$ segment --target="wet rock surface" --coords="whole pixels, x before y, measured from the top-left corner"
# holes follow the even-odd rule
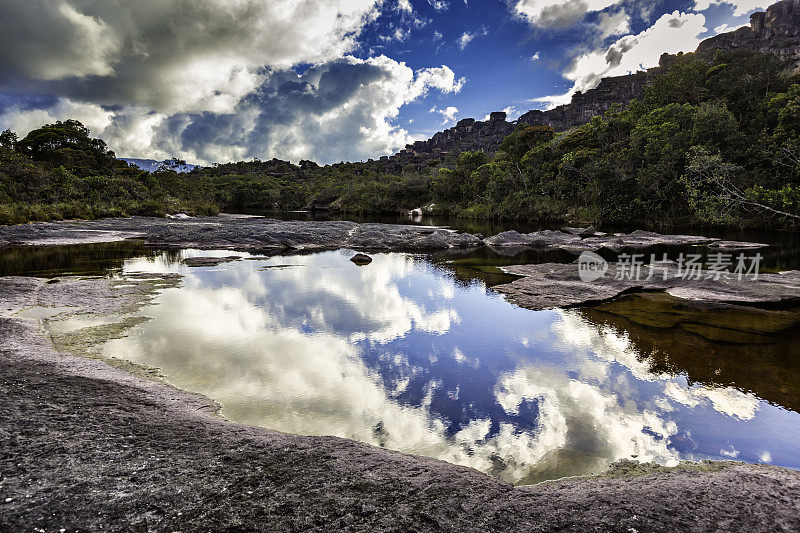
[[[306,221],[282,221],[265,218],[247,218],[225,215],[213,217],[200,217],[182,220],[139,217],[81,222],[38,223],[0,227],[0,242],[7,241],[11,244],[40,245],[67,244],[85,242],[110,242],[127,238],[143,238],[149,245],[159,246],[190,247],[204,249],[226,249],[264,253],[279,253],[340,248],[386,251],[433,251],[481,246],[481,240],[473,235],[432,227],[370,223],[365,224],[343,221],[314,222]]]
[[[718,239],[689,235],[665,235],[641,230],[637,230],[627,234],[617,234],[609,235],[597,232],[591,228],[565,228],[560,231],[544,230],[526,234],[522,234],[512,230],[484,239],[484,243],[492,248],[502,249],[507,247],[516,248],[529,248],[560,249],[576,253],[587,251],[598,251],[604,249],[614,252],[619,252],[626,249],[635,250],[641,250],[657,246],[711,245]],[[751,243],[736,243],[740,245],[746,245]]]
[[[751,275],[741,277],[732,274],[728,280],[712,272],[702,271],[689,277],[679,274],[678,267],[673,263],[662,263],[655,265],[652,276],[649,280],[650,267],[642,267],[640,278],[628,279],[632,272],[613,263],[602,277],[593,281],[581,281],[578,263],[564,264],[546,263],[535,265],[520,265],[501,268],[507,273],[522,276],[517,280],[508,284],[493,286],[493,290],[503,293],[515,304],[534,310],[590,304],[609,300],[625,294],[652,291],[662,291],[679,298],[724,304],[775,305],[792,302],[800,302],[800,271],[792,271],[779,274],[762,274],[755,280]]]
[[[69,301],[75,312],[118,313],[145,302],[151,289],[140,284],[153,283],[152,276],[114,286],[109,280],[65,280],[52,286],[34,278],[0,278],[0,473],[0,530],[109,530],[116,531],[267,530],[453,531],[524,530],[677,531],[681,530],[788,531],[800,529],[800,473],[775,467],[734,463],[683,464],[673,469],[624,462],[601,477],[568,479],[527,487],[515,487],[470,469],[422,457],[406,455],[339,438],[294,436],[228,422],[213,416],[218,406],[209,399],[137,376],[102,361],[56,352],[35,319],[21,318],[16,313],[31,306],[60,306]]]
[[[209,267],[218,266],[222,264],[236,261],[242,258],[239,256],[227,256],[225,257],[195,257],[183,259],[183,263],[190,267]]]
[[[363,254],[359,253],[350,258],[350,261],[360,266],[364,266],[369,264],[373,261],[370,256]]]
[[[747,250],[765,248],[766,244],[729,241],[691,235],[665,235],[639,230],[626,234],[604,234],[592,228],[564,228],[560,230],[544,230],[525,234],[512,230],[486,238],[436,227],[371,223],[360,224],[346,221],[281,221],[267,218],[231,215],[172,220],[159,218],[138,217],[92,221],[38,223],[0,227],[0,247],[11,245],[51,245],[115,241],[139,237],[154,246],[189,247],[204,249],[226,249],[270,254],[343,248],[371,251],[404,251],[421,252],[471,248],[486,245],[502,255],[530,248],[567,251],[576,254],[586,251],[606,250],[614,252],[643,250],[657,246],[707,245],[721,251]]]
[[[769,245],[761,243],[756,243],[736,241],[716,241],[709,244],[708,247],[712,249],[717,249],[723,251],[755,250],[761,249],[769,247]]]

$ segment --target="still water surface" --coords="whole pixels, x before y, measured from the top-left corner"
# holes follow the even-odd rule
[[[359,267],[348,261],[353,252],[341,251],[298,256],[245,259],[213,267],[189,268],[180,259],[216,253],[187,250],[169,253],[143,249],[122,259],[112,253],[110,275],[121,277],[142,272],[183,274],[184,286],[164,290],[143,313],[152,318],[123,338],[106,342],[102,353],[157,367],[177,386],[206,394],[223,404],[223,415],[233,420],[298,434],[335,435],[470,466],[515,483],[529,483],[571,475],[599,473],[613,460],[627,458],[671,464],[681,459],[734,459],[800,468],[800,310],[702,310],[660,294],[633,296],[597,307],[572,310],[531,311],[515,307],[486,288],[498,279],[468,275],[463,268],[475,269],[469,258],[441,259],[397,253],[375,254],[371,265]]]

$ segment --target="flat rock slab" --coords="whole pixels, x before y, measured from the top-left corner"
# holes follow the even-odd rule
[[[270,253],[338,248],[342,247],[366,250],[391,251],[435,251],[482,246],[481,240],[473,235],[433,227],[384,224],[361,224],[344,221],[317,222],[305,221],[282,221],[265,218],[218,216],[178,220],[144,217],[139,217],[81,222],[63,222],[37,223],[0,227],[0,244],[49,245],[115,241],[127,238],[143,238],[148,244],[160,246],[191,247],[205,249],[227,249]]]
[[[237,261],[243,258],[239,256],[227,256],[225,257],[195,257],[183,259],[183,263],[190,267],[209,267],[218,266],[222,264]]]
[[[618,252],[626,249],[639,250],[660,246],[710,245],[718,240],[701,236],[685,235],[665,235],[639,230],[626,234],[619,234],[609,235],[583,231],[585,236],[581,236],[579,228],[566,228],[562,231],[544,230],[526,234],[522,234],[513,230],[504,232],[488,238],[482,242],[493,248],[502,249],[507,247],[520,248],[529,248],[560,249],[575,253],[580,253],[584,251],[598,251],[602,249]],[[735,243],[741,245],[742,250],[748,248],[751,243]],[[755,247],[762,247],[766,245],[755,245]]]
[[[721,240],[710,243],[708,247],[712,249],[718,249],[724,251],[755,250],[769,247],[768,244],[737,241],[727,241]]]
[[[689,279],[679,275],[676,266],[663,265],[667,275],[664,280],[664,270],[656,269],[651,280],[643,279],[650,270],[646,267],[642,269],[644,276],[640,279],[619,279],[627,276],[631,271],[620,272],[616,264],[611,264],[603,277],[590,282],[582,281],[579,272],[579,265],[575,263],[567,264],[548,263],[535,265],[522,265],[503,267],[505,272],[523,277],[508,284],[494,286],[492,290],[505,294],[509,300],[522,307],[536,310],[569,307],[606,301],[624,294],[649,291],[664,291],[675,297],[716,303],[753,305],[762,304],[777,304],[795,301],[800,302],[800,271],[792,271],[779,274],[761,274],[756,281],[747,276],[740,280],[735,275],[729,279],[713,279],[714,274],[707,271],[700,271],[700,279]]]
[[[59,305],[66,302],[87,312],[125,311],[126,303],[138,301],[136,284],[114,289],[111,280],[65,280],[52,286],[34,278],[0,278],[0,292],[6,305],[0,311],[0,527],[1,531],[217,531],[297,531],[301,530],[388,531],[800,531],[800,473],[776,467],[735,463],[683,463],[673,469],[628,462],[617,464],[605,476],[567,479],[526,487],[515,487],[470,469],[427,458],[398,453],[341,438],[296,436],[228,422],[211,415],[216,406],[206,398],[134,375],[99,360],[56,352],[36,320],[17,316],[19,310],[32,305]]]
[[[117,242],[129,239],[143,238],[147,235],[143,232],[132,230],[110,230],[85,228],[73,225],[68,223],[62,226],[62,231],[53,231],[52,223],[34,223],[20,226],[0,226],[0,234],[4,235],[0,240],[0,247],[12,245],[30,245],[51,246],[98,243]]]

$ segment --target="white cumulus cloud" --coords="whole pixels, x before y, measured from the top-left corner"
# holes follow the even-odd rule
[[[394,124],[401,107],[432,92],[457,93],[466,82],[445,65],[414,70],[403,63],[384,56],[357,58],[348,54],[357,47],[361,31],[379,16],[384,0],[297,0],[197,2],[174,0],[57,0],[10,1],[0,20],[0,93],[23,94],[38,93],[46,97],[34,105],[12,101],[0,110],[0,127],[13,129],[21,135],[45,123],[72,118],[80,120],[121,156],[155,158],[178,157],[202,164],[254,158],[312,159],[322,162],[357,160],[393,152],[413,139],[408,132]],[[389,39],[403,41],[409,39],[409,27],[395,27]],[[404,0],[388,5],[406,16],[412,5]]]
[[[13,129],[22,135],[47,122],[72,118],[81,120],[121,156],[155,158],[177,156],[200,164],[254,158],[314,159],[323,162],[363,159],[394,151],[413,139],[408,132],[393,124],[401,107],[431,92],[457,93],[466,82],[445,65],[415,70],[387,56],[353,58],[361,31],[380,15],[384,0],[292,0],[207,2],[174,0],[32,0],[4,5],[0,28],[0,93],[45,95],[36,105],[11,101],[0,112],[0,127]],[[411,31],[406,25],[394,28],[388,39],[406,41]],[[402,0],[387,6],[408,18],[412,4]]]
[[[567,93],[535,99],[552,107],[569,102],[576,91],[584,92],[597,86],[604,77],[623,75],[656,66],[662,53],[693,52],[702,40],[698,36],[708,31],[705,27],[705,17],[701,14],[676,12],[662,16],[649,28],[636,35],[628,35],[619,39],[608,48],[591,51],[576,58],[568,70],[564,73],[564,77],[574,84]]]
[[[437,109],[435,105],[430,111],[432,113],[436,113],[441,114],[443,118],[442,125],[445,125],[451,123],[455,123],[457,117],[456,116],[459,111],[457,107],[451,106],[441,109]]]
[[[776,2],[776,0],[696,0],[694,4],[694,11],[704,11],[713,6],[724,4],[729,5],[734,7],[734,15],[739,16],[744,15],[752,11],[760,9],[765,9]]]
[[[95,135],[104,138],[121,156],[159,158],[174,156],[200,163],[222,162],[254,158],[277,157],[297,162],[302,158],[334,163],[342,159],[357,160],[395,151],[413,140],[408,131],[393,124],[402,106],[434,91],[446,94],[459,92],[464,83],[449,67],[444,66],[415,70],[384,55],[364,60],[348,57],[313,67],[300,76],[290,70],[275,70],[264,74],[264,80],[258,90],[246,96],[229,112],[180,113],[173,114],[158,113],[141,106],[125,106],[110,112],[97,104],[83,103],[66,98],[45,109],[11,108],[0,116],[0,123],[22,135],[44,123],[75,117],[86,123]]]
[[[544,27],[564,27],[578,22],[588,13],[601,11],[615,5],[620,4],[623,0],[569,0],[565,1],[551,0],[514,0],[510,5],[512,12],[519,18],[524,20],[533,26]]]

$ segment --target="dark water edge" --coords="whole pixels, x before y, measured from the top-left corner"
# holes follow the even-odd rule
[[[149,257],[154,258],[164,253],[179,257],[178,251],[159,250],[146,246],[143,240],[133,239],[116,242],[104,243],[95,243],[55,246],[13,246],[0,249],[0,276],[27,276],[47,278],[70,275],[83,276],[105,276],[121,270],[125,260],[135,257]]]

